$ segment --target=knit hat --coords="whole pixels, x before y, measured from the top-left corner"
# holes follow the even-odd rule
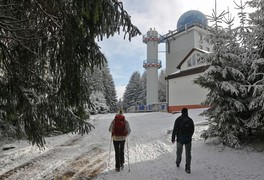
[[[187,108],[183,108],[181,111],[182,114],[188,114],[188,109]]]
[[[115,116],[115,119],[120,119],[118,120],[122,119],[125,119],[125,116],[123,114],[123,110],[119,109],[121,110],[118,110],[118,112]]]
[[[118,112],[119,115],[123,115],[123,110],[121,108]]]

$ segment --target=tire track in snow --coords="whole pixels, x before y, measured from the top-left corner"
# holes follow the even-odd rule
[[[48,159],[49,158],[53,158],[53,156],[60,151],[62,150],[58,149],[52,149],[41,155],[27,162],[12,169],[8,171],[0,176],[0,179],[9,179],[7,178],[16,179],[23,179],[20,172],[22,172],[22,174],[26,174],[26,171],[31,171],[36,170],[42,166],[38,163],[43,160],[44,161]]]
[[[38,156],[32,158],[28,160],[28,162],[23,163],[12,169],[0,175],[0,179],[26,179],[28,178],[24,177],[27,171],[31,173],[28,174],[32,174],[32,171],[36,171],[36,174],[45,172],[46,169],[49,169],[49,164],[41,163],[49,160],[53,161],[52,160],[56,161],[56,158],[53,157],[55,157],[62,152],[65,147],[74,145],[83,137],[81,136],[76,136],[65,142],[65,143],[48,150],[44,151]],[[15,154],[17,154],[16,157],[23,156],[23,154],[25,154],[26,149],[22,149],[22,150],[11,153],[4,158],[12,157]],[[58,162],[60,163],[55,163],[55,166],[59,166],[64,162]]]
[[[70,160],[66,162],[60,167],[59,167],[52,172],[51,175],[46,175],[46,176],[42,178],[46,180],[50,179],[59,180],[64,179],[62,180],[75,179],[89,179],[95,176],[99,173],[103,171],[105,169],[106,165],[107,154],[103,150],[96,147],[91,150],[83,154],[72,160]]]
[[[19,164],[21,165],[28,161],[32,160],[34,158],[39,156],[47,151],[48,151],[48,149],[44,150],[39,150],[38,147],[35,147],[31,146],[29,147],[21,148],[21,149],[8,152],[8,151],[3,154],[0,158],[0,174],[3,174],[7,172],[7,169],[9,169],[9,167],[14,167],[14,164]],[[27,161],[24,160],[26,159]]]

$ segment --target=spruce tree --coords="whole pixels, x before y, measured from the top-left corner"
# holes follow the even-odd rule
[[[165,69],[161,69],[160,73],[159,71],[158,87],[158,98],[159,102],[166,102],[166,89],[167,89],[166,85],[166,81],[165,79],[166,73]]]
[[[111,73],[110,75],[110,71],[107,65],[106,65],[103,70],[103,76],[104,92],[106,100],[106,103],[109,108],[109,111],[113,113],[113,112],[117,112],[118,108],[117,107],[117,97],[114,83]]]
[[[264,103],[264,36],[263,38],[264,30],[264,0],[256,1],[252,0],[248,2],[250,7],[254,8],[254,12],[249,14],[249,29],[247,34],[245,34],[244,38],[247,43],[247,58],[250,59],[251,64],[250,65],[250,69],[248,77],[249,91],[252,97],[250,102],[249,107],[251,111],[251,117],[247,123],[247,128],[254,129],[258,131],[258,133],[264,133],[264,109],[263,111]]]
[[[147,91],[146,93],[147,89],[147,73],[145,70],[143,74],[142,73],[141,82],[142,92],[140,94],[140,98],[139,96],[140,101],[140,105],[146,105],[146,101],[147,95],[146,96]]]
[[[221,16],[214,16],[214,26],[210,29],[211,34],[209,38],[214,46],[214,52],[204,59],[210,66],[203,76],[194,81],[204,87],[209,89],[209,93],[205,102],[205,104],[211,107],[203,113],[209,118],[209,128],[201,135],[205,138],[215,136],[219,136],[223,143],[229,146],[239,148],[240,142],[247,139],[253,128],[257,136],[262,134],[264,130],[263,126],[264,112],[263,113],[264,97],[264,40],[263,36],[264,32],[264,0],[257,1],[253,0],[244,4],[241,2],[235,5],[239,11],[238,16],[240,19],[240,26],[236,28],[232,28],[232,18],[221,19]],[[247,3],[252,7],[254,8],[254,12],[250,13],[248,19],[245,8]],[[225,29],[217,24],[221,22],[226,22],[229,27]]]
[[[138,105],[140,103],[141,99],[140,100],[140,95],[142,92],[141,80],[141,76],[139,72],[137,71],[131,75],[128,85],[126,87],[124,94],[123,101],[123,105],[124,109],[128,109],[129,107]]]
[[[236,41],[237,35],[237,30],[232,29],[233,19],[229,16],[225,17],[228,13],[223,12],[218,16],[215,10],[210,18],[213,24],[210,28],[209,26],[210,35],[207,37],[210,42],[214,46],[213,53],[203,56],[203,61],[207,63],[209,67],[204,74],[197,78],[194,82],[209,90],[204,104],[211,107],[202,114],[207,115],[209,122],[209,128],[201,135],[206,139],[210,137],[218,136],[223,143],[224,144],[231,147],[240,148],[240,137],[247,132],[247,131],[244,125],[249,115],[245,99],[247,99],[247,90],[245,86],[246,79],[243,73],[243,68],[242,59],[240,56],[244,52]],[[220,23],[226,22],[228,28],[223,28]]]
[[[86,110],[87,109],[92,114],[96,114],[101,112],[102,111],[109,110],[109,108],[106,104],[106,100],[104,94],[105,94],[105,90],[103,82],[104,75],[103,74],[103,69],[99,68],[100,67],[95,67],[93,71],[93,72],[88,69],[85,75],[85,79],[84,84],[87,84],[87,88],[88,88],[86,92],[87,96],[89,94],[88,98],[91,103],[87,104]]]
[[[16,130],[18,139],[25,134],[30,142],[39,146],[44,146],[44,136],[51,131],[56,130],[63,132],[74,132],[86,133],[91,130],[92,125],[86,121],[88,117],[85,110],[86,106],[92,106],[89,96],[92,94],[91,85],[87,80],[86,75],[88,70],[93,71],[95,67],[101,68],[106,61],[105,57],[101,52],[96,40],[103,40],[104,37],[108,38],[116,33],[123,31],[129,40],[133,37],[141,33],[131,22],[130,17],[124,9],[122,3],[117,0],[96,0],[89,1],[83,0],[63,1],[59,0],[23,1],[7,0],[9,1],[0,1],[0,71],[0,109],[6,112],[6,116],[0,120],[2,123],[12,125]]]

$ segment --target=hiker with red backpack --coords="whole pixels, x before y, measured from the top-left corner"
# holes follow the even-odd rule
[[[125,142],[127,137],[130,133],[131,131],[128,121],[126,120],[122,110],[120,110],[115,116],[114,120],[111,123],[109,130],[112,134],[112,138],[114,146],[115,152],[115,167],[117,172],[124,168],[124,164],[125,160],[124,155]]]

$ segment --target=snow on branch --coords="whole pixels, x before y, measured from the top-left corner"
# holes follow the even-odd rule
[[[238,95],[239,93],[239,92],[233,85],[226,81],[224,81],[220,83],[220,88],[225,91],[228,92],[230,92],[232,94],[236,93],[234,94]]]
[[[222,72],[223,77],[226,78],[226,77],[228,73],[232,75],[233,78],[238,78],[242,80],[246,79],[245,78],[244,74],[240,71],[232,67],[225,67],[223,71]]]
[[[255,98],[250,102],[249,107],[250,109],[254,109],[258,107],[263,107],[264,104],[263,99],[264,101],[263,95],[261,96],[259,96]]]

